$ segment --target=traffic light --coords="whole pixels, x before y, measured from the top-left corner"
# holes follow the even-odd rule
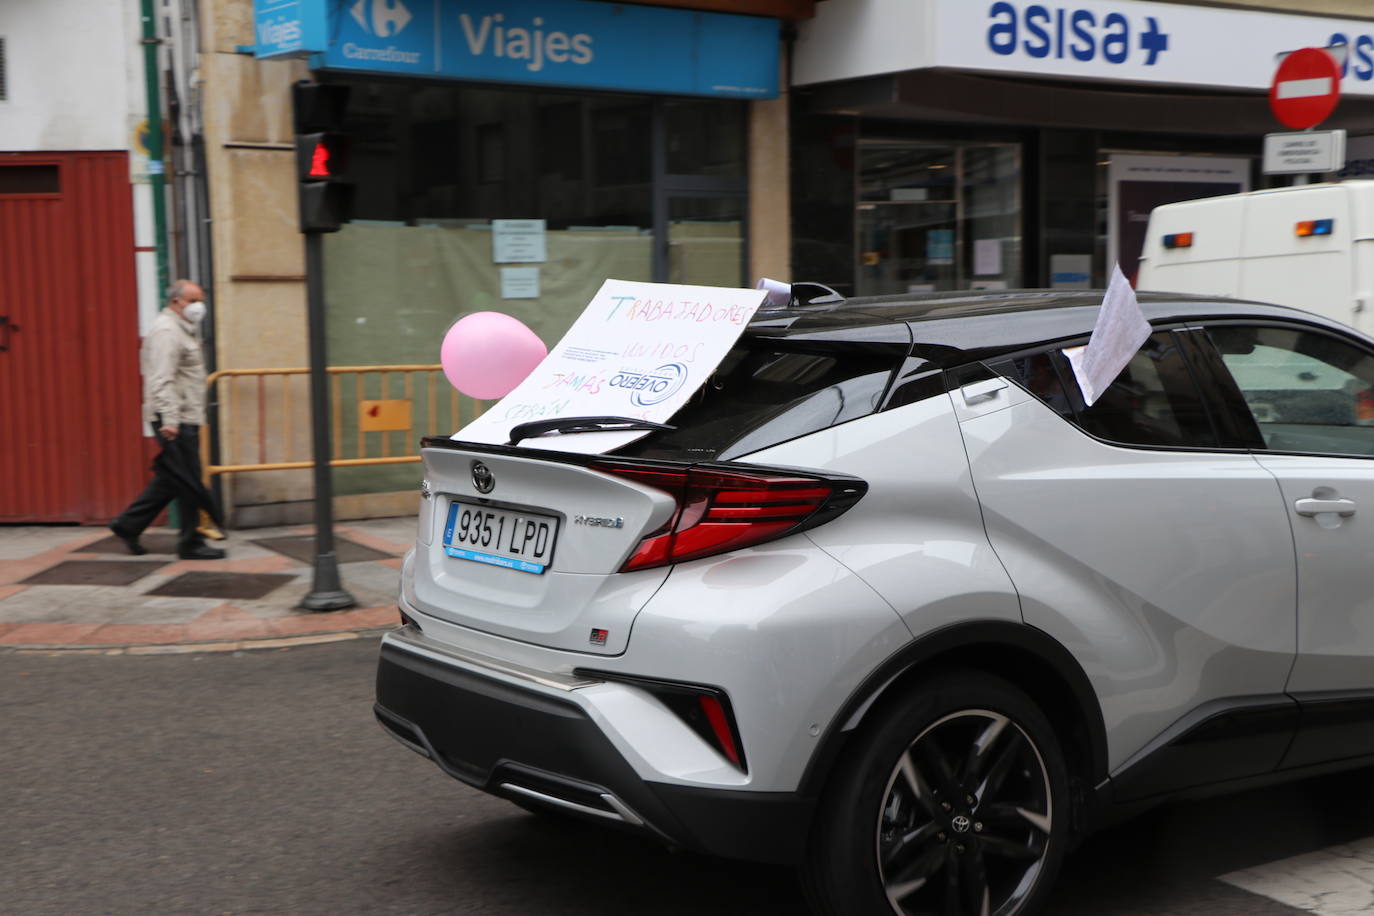
[[[293,85],[293,105],[299,194],[300,228],[303,233],[336,231],[351,218],[354,186],[348,179],[352,139],[341,131],[348,103],[349,87],[331,84],[318,84],[303,80]]]

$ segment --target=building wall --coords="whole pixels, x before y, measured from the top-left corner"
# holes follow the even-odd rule
[[[7,98],[0,102],[0,151],[69,151],[129,149],[130,125],[143,117],[141,57],[138,42],[138,0],[115,3],[90,3],[85,0],[46,0],[40,3],[12,2],[0,4],[0,36],[5,42]]]
[[[786,76],[788,70],[784,48],[781,66],[780,93],[778,99],[750,102],[749,134],[749,253],[748,276],[755,278],[765,277],[786,281],[794,280],[790,268],[791,231],[789,149],[790,127],[789,115],[790,97]]]
[[[254,41],[252,0],[217,0],[202,6],[202,102],[213,241],[213,291],[216,369],[222,370],[297,367],[308,365],[303,240],[297,229],[297,204],[290,85],[310,74],[302,61],[259,61],[237,49]],[[243,506],[307,504],[313,495],[308,471],[234,473],[223,478],[223,498],[233,526],[303,520],[310,515],[244,517]],[[274,415],[262,426],[255,400],[218,398],[218,423],[222,462],[257,463],[259,441],[280,436],[281,418]],[[291,408],[292,442],[274,442],[268,461],[309,459],[309,402],[298,400]],[[250,387],[239,384],[235,391],[248,392]],[[272,397],[279,410],[283,399]]]
[[[155,315],[160,294],[157,288],[151,196],[146,176],[147,158],[136,139],[147,114],[141,18],[139,0],[94,4],[81,0],[46,0],[40,3],[16,2],[0,3],[0,39],[4,40],[6,98],[0,101],[0,152],[128,151],[130,155],[130,177],[134,184],[136,246],[144,250],[137,254],[139,315],[141,328]]]

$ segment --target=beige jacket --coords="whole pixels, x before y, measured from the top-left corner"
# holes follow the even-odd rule
[[[155,425],[160,414],[162,426],[176,426],[180,424],[203,425],[205,421],[205,367],[201,343],[191,322],[180,317],[170,308],[164,308],[154,320],[141,348],[141,365],[144,382],[144,420]]]

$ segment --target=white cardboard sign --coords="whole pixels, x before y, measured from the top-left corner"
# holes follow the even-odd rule
[[[767,291],[638,282],[607,279],[568,332],[524,381],[487,411],[452,437],[457,440],[498,444],[509,442],[511,428],[521,423],[567,417],[614,416],[665,422],[682,407],[717,367],[764,300]],[[534,447],[582,453],[601,453],[642,437],[642,431],[548,435],[523,443]]]

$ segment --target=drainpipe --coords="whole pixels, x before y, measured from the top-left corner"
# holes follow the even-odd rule
[[[163,131],[158,72],[158,47],[160,40],[157,35],[154,0],[141,0],[145,81],[147,100],[147,138],[149,182],[152,193],[157,270],[157,293],[159,308],[165,307],[164,292],[169,285],[165,200],[165,169],[163,151]]]
[[[158,65],[158,40],[153,0],[141,0],[142,39],[147,103],[147,137],[149,185],[153,196],[154,236],[157,270],[157,288],[156,293],[159,309],[166,307],[165,291],[169,286],[165,199],[165,168]],[[180,524],[181,506],[174,504],[170,509],[170,521],[174,526]]]

